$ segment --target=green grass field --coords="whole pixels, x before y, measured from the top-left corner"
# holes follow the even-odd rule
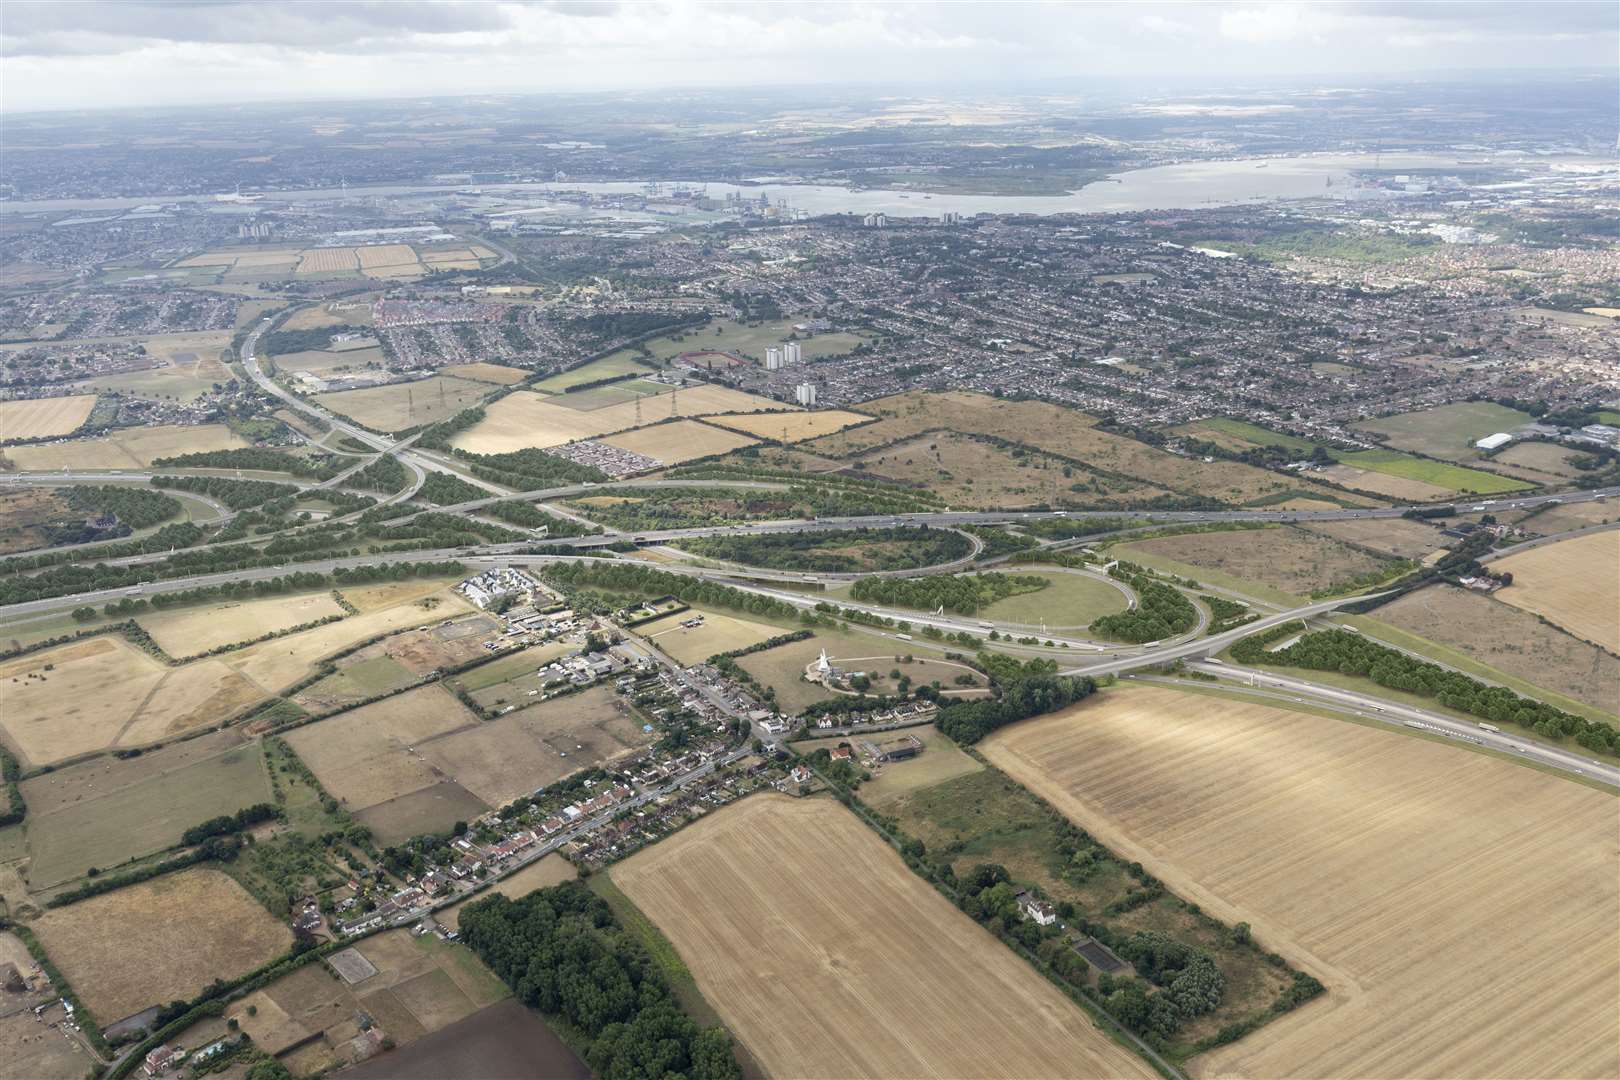
[[[1318,444],[1308,440],[1280,433],[1238,420],[1221,417],[1201,421],[1187,426],[1183,429],[1192,432],[1199,428],[1216,431],[1247,442],[1255,446],[1275,445],[1306,454],[1310,453]]]
[[[1610,425],[1620,425],[1620,411],[1610,410],[1599,410],[1594,415],[1597,422]]]
[[[634,359],[634,353],[628,350],[622,350],[607,357],[559,374],[533,384],[530,388],[543,393],[560,394],[574,386],[622,375],[645,374],[649,369]]]
[[[358,700],[404,688],[418,681],[418,677],[392,658],[385,656],[378,656],[344,666],[336,673],[312,686],[308,692],[312,700],[330,695]]]
[[[1535,485],[1494,474],[1435,461],[1417,458],[1391,450],[1377,449],[1338,455],[1339,460],[1346,465],[1449,488],[1460,493],[1495,494],[1529,489]]]
[[[1388,446],[1449,460],[1470,461],[1480,457],[1473,442],[1493,433],[1507,431],[1532,421],[1530,414],[1488,402],[1460,402],[1439,407],[1362,422],[1357,428],[1387,436]]]
[[[980,612],[980,617],[992,621],[1034,624],[1044,621],[1052,628],[1085,626],[1101,616],[1125,610],[1127,605],[1125,596],[1111,585],[1079,574],[1053,571],[1036,574],[1050,583],[1046,588],[1035,592],[1018,594],[995,602]],[[1017,572],[1021,574],[1028,572],[1020,568]]]
[[[28,877],[32,888],[48,887],[78,877],[94,867],[106,870],[130,858],[149,854],[177,843],[185,829],[219,815],[272,799],[262,754],[257,745],[245,745],[172,771],[155,774],[101,797],[89,798],[38,816],[30,815],[26,822],[29,846],[33,855]]]

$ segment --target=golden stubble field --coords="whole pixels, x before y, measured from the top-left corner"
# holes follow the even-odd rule
[[[237,883],[219,870],[194,868],[116,890],[47,912],[30,927],[99,1022],[106,1025],[153,1005],[192,997],[213,979],[238,977],[280,954],[292,944],[291,930],[273,917]]]
[[[684,419],[647,427],[604,438],[604,443],[653,458],[663,464],[670,465],[742,448],[757,443],[756,439],[695,421]]]
[[[328,591],[314,594],[269,597],[207,606],[162,610],[140,616],[137,621],[164,651],[177,658],[195,655],[217,647],[255,639],[281,630],[345,613]]]
[[[166,425],[120,429],[100,437],[68,440],[62,442],[10,447],[4,451],[20,471],[68,469],[145,469],[156,458],[192,452],[245,448],[250,444],[222,424]]]
[[[1614,1077],[1620,1069],[1620,818],[1614,796],[1484,755],[1353,724],[1241,702],[1157,688],[1111,691],[1067,711],[1003,729],[980,746],[987,757],[1126,858],[1139,860],[1174,891],[1227,922],[1250,922],[1257,940],[1323,981],[1330,993],[1236,1042],[1194,1060],[1192,1074],[1205,1077]]]
[[[1620,530],[1606,530],[1535,548],[1494,562],[1490,567],[1493,572],[1512,572],[1515,583],[1495,594],[1502,601],[1542,616],[1583,639],[1595,643],[1613,653],[1620,653]]]
[[[8,440],[66,435],[80,427],[89,416],[95,405],[96,394],[81,394],[69,396],[0,402],[0,439]]]
[[[840,410],[826,410],[817,412],[797,411],[764,414],[724,415],[705,418],[716,424],[751,435],[791,443],[826,436],[873,419],[863,414]]]
[[[907,869],[895,852],[843,807],[826,799],[795,800],[769,793],[723,809],[613,868],[611,878],[670,939],[727,1026],[771,1075],[844,1080],[859,1077],[1152,1077],[1147,1065],[1095,1027],[1090,1019],[1036,972]]]
[[[474,453],[502,453],[530,447],[542,448],[627,430],[670,418],[725,413],[742,413],[781,408],[779,402],[714,385],[702,384],[641,398],[639,412],[635,400],[590,410],[569,408],[552,400],[553,395],[528,391],[517,391],[485,407],[486,419],[453,440],[454,447]]]

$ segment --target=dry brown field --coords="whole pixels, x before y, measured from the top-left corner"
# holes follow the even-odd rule
[[[1296,595],[1307,595],[1315,588],[1349,580],[1360,575],[1376,571],[1387,563],[1337,540],[1294,528],[1278,528],[1185,534],[1133,542],[1116,548],[1121,557],[1130,558],[1130,552],[1148,553],[1246,581],[1252,581]]]
[[[438,607],[446,598],[456,598],[456,594],[448,590],[457,582],[455,578],[436,578],[432,579],[414,579],[348,587],[343,590],[344,597],[363,614],[436,596],[433,607]],[[458,598],[453,607],[457,613],[471,609]]]
[[[97,398],[93,393],[69,396],[0,402],[0,440],[28,439],[69,434],[81,426],[93,410]]]
[[[1620,711],[1620,658],[1544,623],[1540,618],[1491,597],[1460,588],[1434,584],[1376,609],[1373,618],[1426,639],[1461,650],[1471,658],[1533,684],[1611,712]]]
[[[307,351],[276,355],[272,363],[278,371],[297,373],[305,372],[321,378],[331,378],[340,373],[359,371],[369,365],[384,365],[385,357],[380,347],[369,347],[364,349],[343,351],[331,350]]]
[[[1320,534],[1348,543],[1377,550],[1393,557],[1418,560],[1438,549],[1446,538],[1441,536],[1438,528],[1417,520],[1398,519],[1372,519],[1320,522],[1302,526],[1311,532]]]
[[[121,429],[100,437],[69,440],[53,444],[40,444],[7,448],[5,452],[21,471],[75,469],[145,469],[156,458],[191,452],[244,448],[250,445],[222,423],[190,426],[170,425]]]
[[[749,646],[786,632],[778,627],[695,608],[673,614],[635,627],[635,634],[651,641],[681,665],[700,663],[713,655]],[[681,627],[681,622],[701,615],[704,621],[702,625],[690,629]]]
[[[1016,456],[1012,451],[974,437],[948,432],[933,432],[871,452],[853,462],[862,470],[900,481],[923,484],[953,506],[991,508],[1082,503],[1089,505],[1120,505],[1171,494],[1166,488],[1133,482],[1094,477],[1071,467],[1071,477],[1062,476],[1066,461],[1041,453]],[[1082,485],[1082,491],[1071,490],[1076,482]]]
[[[1563,504],[1554,506],[1523,520],[1526,528],[1540,534],[1549,535],[1581,529],[1591,525],[1608,523],[1620,519],[1620,504],[1612,500]],[[1506,520],[1505,515],[1498,515],[1499,519]]]
[[[189,402],[209,392],[214,385],[229,381],[234,376],[220,358],[232,339],[231,330],[154,334],[139,340],[150,356],[167,361],[168,366],[141,371],[92,378],[73,383],[73,388],[81,392],[117,392],[125,395],[148,398],[159,397]]]
[[[1095,417],[1040,401],[1009,402],[965,391],[941,393],[912,392],[863,403],[862,411],[885,417],[880,422],[813,441],[805,447],[813,453],[846,460],[899,439],[933,431],[986,434],[1078,460],[1102,470],[1127,475],[1148,486],[1242,503],[1291,490],[1310,492],[1318,486],[1305,478],[1285,477],[1236,462],[1203,462],[1174,455],[1133,440],[1097,430]],[[1088,479],[1077,469],[1072,482]],[[1377,501],[1349,499],[1370,505]]]
[[[1433,502],[1457,498],[1457,492],[1452,489],[1420,481],[1345,465],[1332,465],[1320,470],[1323,476],[1346,487],[1387,497],[1400,502]]]
[[[297,267],[297,274],[327,273],[358,270],[358,260],[354,247],[333,247],[331,248],[313,248],[302,251]]]
[[[80,1080],[93,1071],[91,1054],[76,1040],[65,1036],[59,1029],[40,1022],[27,1007],[0,1018],[0,1080]],[[59,1007],[48,1011],[47,1018],[53,1022],[63,1016]]]
[[[888,1077],[1151,1077],[1148,1066],[1112,1040],[1052,985],[905,867],[893,850],[837,802],[764,794],[723,809],[613,868],[611,878],[667,935],[728,1027],[770,1075],[825,1078]]]
[[[1613,796],[1493,757],[1372,728],[1258,705],[1156,688],[1111,691],[1058,714],[1004,728],[980,746],[986,756],[1126,859],[1136,859],[1177,894],[1228,923],[1248,922],[1257,941],[1323,981],[1329,993],[1237,1042],[1193,1060],[1191,1073],[1204,1077],[1611,1077],[1620,1074],[1620,924],[1620,819]]]
[[[257,688],[214,658],[170,669],[116,636],[107,635],[51,648],[0,664],[0,686],[6,705],[0,712],[0,729],[8,746],[32,768],[118,745],[135,746],[220,720],[263,697]]]
[[[687,417],[728,412],[742,413],[781,408],[778,402],[717,386],[704,384],[639,399],[639,412],[635,400],[590,410],[571,409],[553,401],[551,395],[526,391],[515,392],[486,407],[486,420],[454,439],[454,446],[475,453],[500,453],[531,447],[545,447],[631,430],[639,421],[644,425],[674,416]]]
[[[287,330],[303,330],[345,325],[371,325],[373,321],[370,301],[366,299],[357,300],[335,301],[305,308],[292,315],[282,327]]]
[[[137,621],[164,651],[177,658],[192,656],[222,646],[255,639],[287,628],[344,613],[328,591],[306,595],[269,597],[245,601],[158,611],[141,615]]]
[[[528,377],[532,373],[526,370],[487,362],[478,362],[469,364],[453,365],[440,369],[440,374],[499,385],[513,385]]]
[[[355,819],[371,831],[376,842],[384,846],[397,844],[416,836],[430,833],[441,834],[449,831],[456,821],[471,821],[488,811],[490,807],[452,780],[441,780],[434,783],[364,809],[355,814]]]
[[[711,416],[704,419],[728,428],[761,438],[772,439],[785,443],[794,443],[829,435],[868,421],[871,417],[858,413],[839,410],[814,411],[799,411],[765,414],[731,415]]]
[[[514,711],[478,725],[420,741],[416,747],[418,756],[439,774],[451,778],[481,801],[495,808],[581,769],[592,767],[649,744],[655,736],[642,730],[643,722],[624,705],[610,687],[602,686],[524,709],[519,698]]]
[[[419,678],[439,669],[457,666],[487,654],[481,645],[500,631],[500,624],[494,617],[480,613],[454,617],[442,624],[403,631],[361,651],[360,655],[384,655],[396,661]]]
[[[1578,637],[1601,646],[1611,653],[1620,653],[1620,530],[1606,530],[1542,546],[1492,562],[1492,572],[1512,572],[1515,583],[1495,594],[1502,601],[1544,617]]]
[[[361,610],[361,615],[251,646],[221,657],[223,662],[270,694],[308,675],[321,659],[351,645],[385,633],[441,620],[469,611],[472,607],[457,595],[443,588],[443,582],[403,582],[346,591],[345,596]]]
[[[95,1016],[104,1025],[160,1003],[190,998],[213,979],[238,977],[282,953],[293,943],[290,929],[277,920],[232,879],[218,870],[194,868],[125,887],[47,912],[31,925],[47,952]]]
[[[0,492],[0,556],[45,545],[47,537],[46,526],[54,522],[78,516],[56,490],[29,486]]]
[[[335,392],[317,395],[314,400],[324,407],[374,430],[394,431],[423,424],[436,423],[478,403],[490,390],[489,385],[468,380],[435,376],[427,379],[368,388]]]
[[[479,893],[472,900],[481,899],[492,894],[499,894],[514,899],[518,899],[537,889],[550,887],[577,879],[578,873],[574,865],[561,855],[553,852],[532,863],[515,873],[498,881],[492,888]],[[435,912],[435,921],[454,930],[459,930],[459,912],[470,899]]]
[[[426,738],[477,725],[480,721],[441,687],[433,683],[292,731],[286,739],[328,792],[354,812],[430,787],[441,779],[417,746]]]
[[[677,464],[697,458],[728,452],[757,443],[754,438],[724,430],[697,421],[685,419],[643,428],[604,438],[604,443],[653,458],[665,465]]]

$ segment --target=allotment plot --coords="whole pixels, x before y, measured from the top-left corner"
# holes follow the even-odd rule
[[[830,800],[760,795],[721,810],[613,868],[611,878],[669,938],[728,1027],[771,1075],[823,1078],[888,1077],[1152,1077],[1146,1064],[1112,1040],[1050,983],[906,868],[896,853],[848,811]]]
[[[1209,1077],[1611,1077],[1620,1074],[1620,924],[1620,820],[1613,795],[1496,758],[1395,733],[1245,702],[1155,688],[1111,691],[1063,712],[1003,729],[980,746],[986,756],[1124,857],[1138,860],[1175,892],[1229,923],[1249,922],[1257,940],[1323,981],[1329,994],[1194,1062],[1194,1074]]]

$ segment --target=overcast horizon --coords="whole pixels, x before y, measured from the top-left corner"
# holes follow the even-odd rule
[[[0,110],[12,115],[48,111],[329,102],[511,94],[720,89],[819,89],[856,84],[930,88],[1112,79],[1132,83],[1260,84],[1311,79],[1423,80],[1614,72],[1620,43],[1620,6],[1610,3],[1054,4],[710,3],[687,0],[642,4],[546,0],[532,2],[244,3],[238,0],[36,3],[23,0],[0,8]]]

